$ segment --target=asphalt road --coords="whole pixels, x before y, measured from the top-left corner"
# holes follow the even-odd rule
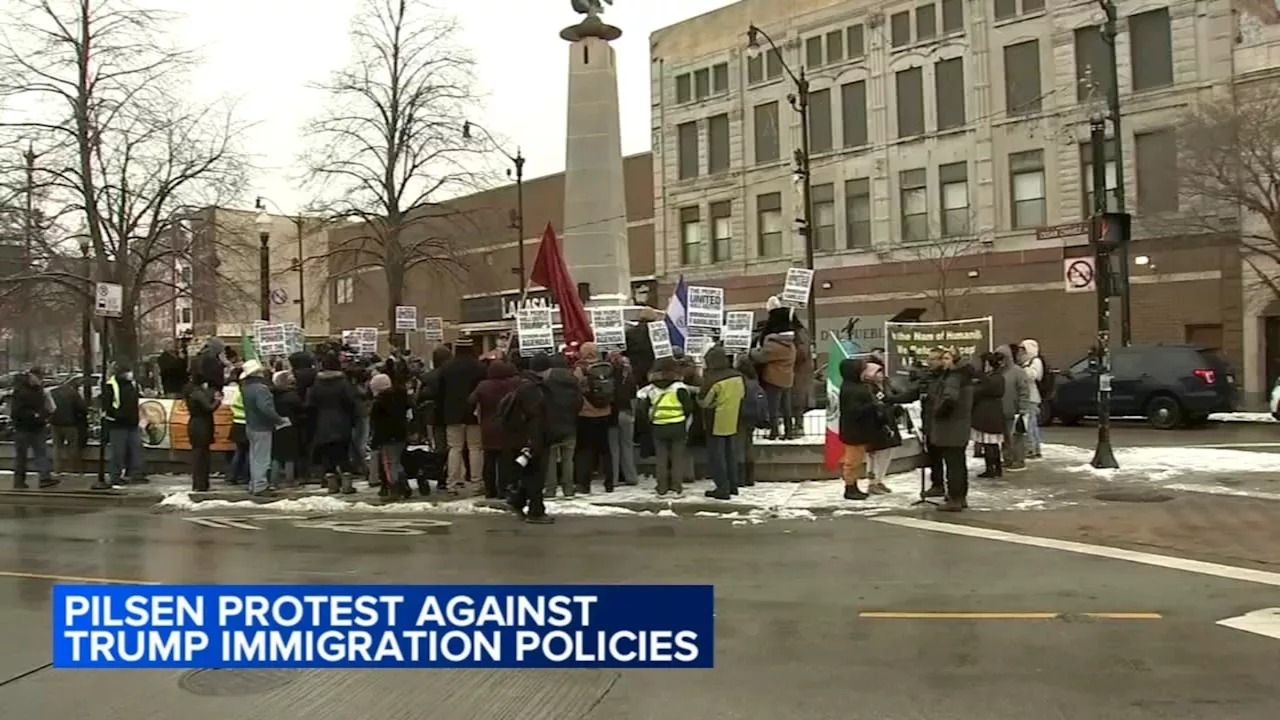
[[[1214,625],[1217,620],[1277,604],[1276,588],[1113,560],[887,525],[860,518],[737,526],[722,520],[568,518],[551,527],[524,526],[504,517],[461,518],[442,531],[402,535],[354,534],[320,519],[238,523],[255,529],[207,526],[184,517],[119,510],[69,513],[0,507],[0,716],[98,720],[181,717],[187,720],[374,718],[425,720],[736,718],[909,718],[927,720],[1106,717],[1110,720],[1280,717],[1274,670],[1280,666],[1280,641]],[[171,671],[63,671],[49,668],[49,601],[54,577],[216,583],[715,583],[717,599],[717,668],[709,671],[346,671],[187,676]],[[1067,612],[1061,619],[899,619],[864,617],[862,612]],[[1085,613],[1159,612],[1161,619],[1092,619]],[[224,696],[202,695],[209,683]],[[258,692],[260,682],[280,686]]]
[[[1280,452],[1280,424],[1215,422],[1196,428],[1181,428],[1173,430],[1157,430],[1139,421],[1116,421],[1113,426],[1113,442],[1121,447],[1159,446],[1182,447],[1213,447],[1264,452]],[[1044,437],[1047,442],[1073,445],[1083,447],[1093,447],[1097,437],[1097,427],[1093,421],[1085,421],[1074,427],[1055,425],[1044,429]]]

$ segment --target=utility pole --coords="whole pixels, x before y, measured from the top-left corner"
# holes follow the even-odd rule
[[[1090,119],[1090,131],[1094,207],[1090,227],[1090,239],[1095,255],[1094,278],[1097,301],[1097,343],[1095,361],[1095,375],[1098,383],[1097,400],[1098,410],[1097,441],[1091,466],[1101,469],[1113,469],[1119,467],[1112,448],[1110,430],[1111,381],[1110,316],[1111,284],[1115,279],[1111,270],[1112,255],[1118,250],[1110,241],[1115,231],[1111,223],[1127,220],[1127,215],[1107,212],[1106,181],[1106,127],[1104,118],[1099,114]],[[1123,223],[1122,234],[1127,235],[1127,223]]]
[[[304,251],[304,226],[305,220],[300,213],[293,220],[295,225],[298,251],[297,271],[298,287],[299,328],[304,331],[303,335],[305,339],[305,329],[306,325],[305,314]]]
[[[24,155],[25,167],[25,181],[24,190],[25,202],[23,226],[23,256],[24,272],[30,274],[33,270],[33,248],[35,227],[34,220],[34,179],[36,155],[30,143]],[[22,320],[22,349],[24,365],[29,366],[33,360],[32,346],[33,342],[33,329],[29,317]],[[21,297],[24,310],[30,311],[32,298],[30,277],[23,283]]]
[[[1108,115],[1111,122],[1116,168],[1116,181],[1114,190],[1115,212],[1126,213],[1125,192],[1125,176],[1123,167],[1122,124],[1119,95],[1117,50],[1118,14],[1114,0],[1097,0],[1106,18],[1101,29],[1103,39],[1108,49],[1108,62],[1109,84],[1107,96]],[[1130,265],[1129,250],[1127,241],[1119,250],[1118,256],[1119,262],[1117,284],[1122,306],[1121,325],[1121,344],[1126,347],[1132,345]],[[1101,192],[1105,196],[1105,181]]]

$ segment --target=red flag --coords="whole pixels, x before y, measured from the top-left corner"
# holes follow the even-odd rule
[[[550,290],[559,307],[563,336],[566,343],[577,342],[581,343],[593,340],[593,335],[588,317],[566,265],[553,226],[548,222],[530,276],[531,281]]]

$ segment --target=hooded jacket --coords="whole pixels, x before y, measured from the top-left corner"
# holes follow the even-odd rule
[[[792,390],[792,406],[796,413],[804,412],[813,406],[814,376],[815,367],[810,334],[801,326],[797,322],[797,328],[794,332],[793,346],[796,350],[796,356],[794,378]]]
[[[1003,359],[1002,373],[1006,384],[1002,398],[1002,408],[1006,421],[1010,421],[1019,413],[1029,411],[1031,382],[1024,370],[1015,363],[1012,351],[1009,345],[1003,344],[996,349]]]
[[[188,436],[193,447],[208,447],[214,442],[215,430],[214,413],[221,404],[216,399],[216,391],[207,383],[196,384],[193,379],[186,387],[184,397],[188,413]]]
[[[49,397],[42,386],[28,374],[23,374],[14,385],[10,401],[10,411],[15,429],[24,432],[35,432],[45,429],[55,408],[50,407]],[[137,415],[135,402],[135,417]]]
[[[504,423],[498,412],[499,406],[505,396],[516,389],[519,382],[515,366],[503,360],[496,360],[489,365],[486,379],[480,382],[469,398],[470,404],[474,406],[479,417],[483,449],[488,450],[500,450],[510,447],[508,438],[504,436]]]
[[[192,378],[195,384],[208,383],[210,387],[216,391],[221,390],[226,384],[226,373],[222,355],[225,351],[225,345],[221,339],[215,336],[208,339],[199,354],[198,377]]]
[[[485,367],[470,351],[458,353],[447,363],[438,376],[439,390],[437,408],[440,425],[475,425],[480,424],[474,413],[474,407],[469,400],[470,396],[486,375]]]
[[[841,382],[839,401],[839,432],[841,442],[847,445],[864,445],[868,451],[876,451],[898,446],[901,442],[892,408],[885,404],[885,395],[881,387],[862,378],[863,373],[869,363],[863,359],[844,359],[840,365]]]
[[[241,386],[241,393],[244,401],[245,419],[245,427],[247,431],[264,432],[273,432],[283,419],[275,408],[271,387],[266,378],[256,373],[243,379]]]
[[[88,417],[88,408],[83,396],[79,389],[71,385],[64,383],[50,391],[54,401],[55,408],[50,418],[50,425],[57,427],[87,427]]]
[[[932,369],[922,374],[914,386],[891,398],[888,402],[899,403],[909,403],[917,400],[921,402],[922,429],[929,444],[938,447],[965,447],[970,439],[974,368],[967,364],[956,364],[948,369]]]
[[[304,406],[314,422],[314,443],[317,445],[351,443],[356,412],[356,401],[354,388],[341,370],[326,369],[317,373],[316,380],[304,402]]]
[[[682,380],[680,368],[672,358],[664,358],[657,361],[649,377],[650,383],[638,391],[637,418],[649,423],[655,440],[682,441],[687,437],[687,419],[693,416],[697,407],[693,392]],[[655,405],[661,396],[672,391],[676,393],[684,412],[686,422],[662,423],[653,422],[652,413]]]
[[[741,373],[731,367],[728,356],[723,346],[715,345],[705,355],[706,369],[703,376],[702,393],[699,403],[702,407],[710,411],[711,434],[718,437],[737,435],[742,403],[745,396],[745,382]]]
[[[408,418],[410,402],[407,392],[401,384],[393,383],[389,388],[377,392],[372,403],[370,415],[370,445],[374,448],[380,448],[389,445],[407,443],[409,434],[409,423]]]
[[[1043,360],[1040,356],[1040,347],[1038,341],[1031,339],[1022,340],[1021,346],[1026,354],[1023,363],[1024,371],[1030,380],[1030,402],[1036,405],[1042,404],[1042,399],[1038,384],[1044,376],[1045,370]]]
[[[794,341],[794,334],[789,332],[771,334],[766,337],[762,346],[764,358],[763,382],[769,385],[788,389],[794,386],[796,379],[796,361],[797,353]]]
[[[1003,434],[1006,428],[1006,423],[1003,407],[1003,399],[1006,384],[1003,368],[991,372],[985,372],[978,375],[974,386],[971,416],[972,428],[979,432],[993,434]]]
[[[576,436],[577,419],[582,408],[586,405],[579,380],[573,371],[566,368],[552,367],[542,375],[542,389],[545,394],[545,430],[541,435],[551,443],[560,443]]]
[[[272,451],[273,460],[284,462],[294,462],[300,457],[302,412],[303,400],[296,387],[296,377],[292,372],[281,372],[274,374],[272,382],[276,412],[282,417],[290,420],[290,424],[275,430],[273,434]]]
[[[579,349],[579,356],[574,371],[584,395],[588,386],[588,378],[587,374],[591,367],[601,361],[596,344],[592,342],[585,342]],[[600,408],[594,405],[584,398],[579,414],[580,417],[588,418],[609,417],[612,413],[612,402]]]
[[[422,376],[417,397],[414,402],[423,418],[423,424],[429,427],[444,426],[440,411],[441,377],[444,369],[452,359],[452,354],[446,347],[436,347],[432,353],[432,362],[433,368]]]

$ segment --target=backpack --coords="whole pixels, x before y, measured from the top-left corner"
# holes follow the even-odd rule
[[[749,428],[768,428],[767,407],[767,401],[766,396],[759,382],[754,380],[745,380],[745,393],[741,403],[740,420],[740,427]]]
[[[496,412],[499,423],[504,435],[520,436],[523,432],[527,430],[530,419],[526,417],[518,401],[518,395],[525,386],[523,381],[500,399]]]
[[[1042,365],[1041,377],[1036,382],[1037,389],[1040,395],[1042,403],[1048,402],[1052,397],[1055,387],[1055,375],[1049,370],[1049,364],[1043,354],[1037,356]]]
[[[606,408],[614,403],[616,388],[614,365],[606,361],[599,361],[590,365],[585,371],[586,385],[584,396],[591,405],[597,408]]]

